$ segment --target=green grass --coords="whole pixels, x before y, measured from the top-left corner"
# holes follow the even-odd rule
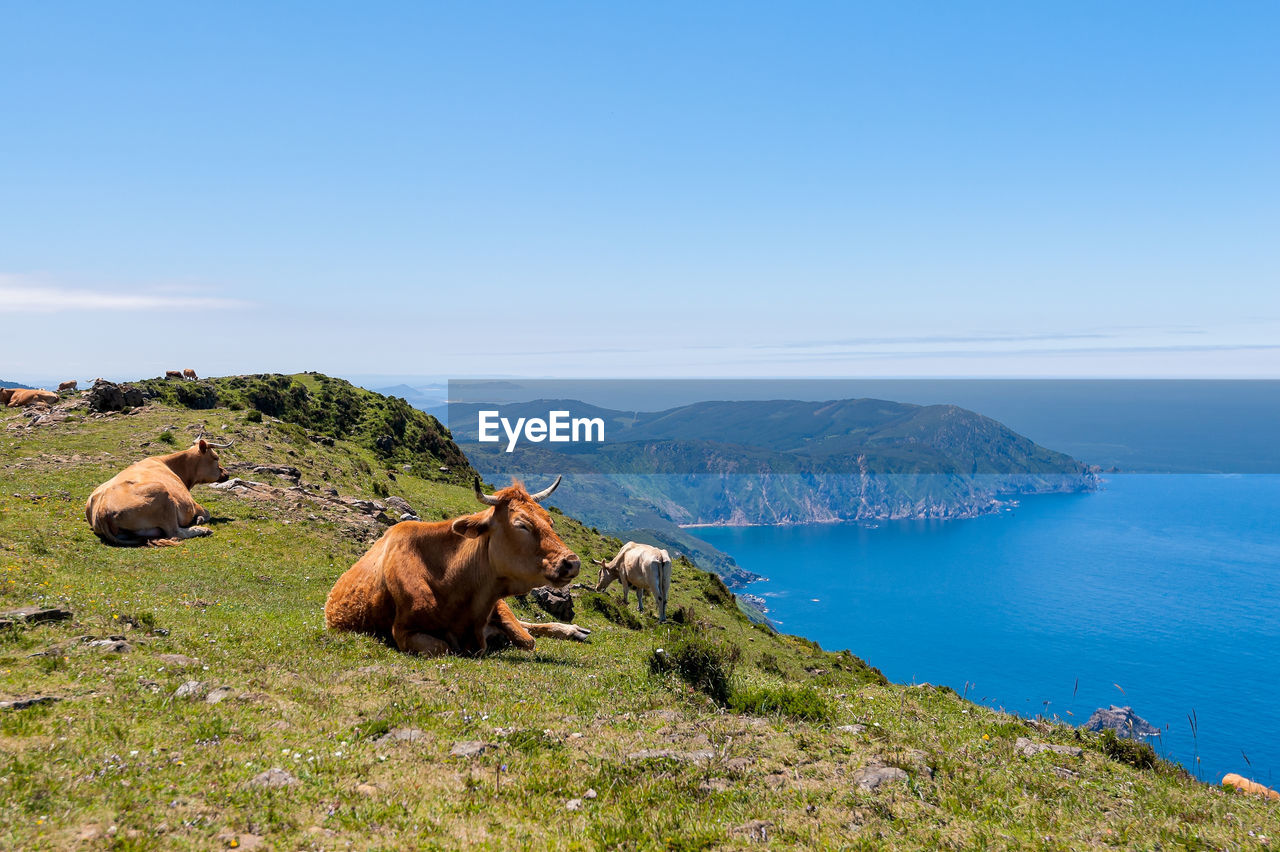
[[[749,623],[720,584],[681,561],[675,567],[669,612],[684,608],[683,625],[628,611],[636,629],[614,621],[617,599],[577,590],[578,622],[593,631],[589,645],[541,640],[533,653],[508,650],[480,659],[408,657],[374,638],[325,632],[321,607],[334,580],[366,549],[378,531],[296,493],[267,473],[246,476],[281,486],[283,497],[263,502],[198,486],[195,497],[212,512],[214,535],[161,550],[102,546],[85,525],[83,503],[91,489],[137,458],[171,450],[154,442],[169,427],[182,446],[202,427],[218,440],[235,439],[223,462],[296,465],[305,481],[367,499],[381,483],[431,520],[477,509],[468,487],[409,474],[388,478],[384,456],[357,441],[312,442],[298,424],[249,421],[244,410],[150,406],[132,414],[71,420],[26,431],[20,412],[0,412],[0,608],[57,604],[75,612],[70,621],[0,631],[0,698],[54,694],[64,701],[0,714],[0,848],[211,849],[252,834],[279,849],[695,849],[744,847],[751,841],[735,828],[766,819],[773,848],[1246,848],[1280,832],[1276,808],[1157,767],[1142,770],[1104,754],[1100,739],[1085,735],[1083,757],[1016,754],[1016,736],[1066,744],[1079,742],[1072,729],[1036,725],[964,701],[949,690],[889,684],[863,660]],[[735,655],[728,710],[676,677],[648,673],[653,648],[669,648],[698,636]],[[584,560],[612,553],[618,543],[559,515],[556,528]],[[871,762],[903,766],[911,779],[867,794],[851,783],[852,773]],[[173,697],[189,679],[231,689],[221,704]],[[647,749],[714,752],[710,761],[631,760],[628,754]],[[299,783],[266,790],[247,783],[271,766],[289,771]],[[82,639],[124,635],[134,650],[110,655]],[[493,747],[471,761],[449,755],[459,740],[483,740]],[[420,729],[420,740],[390,744],[380,738],[403,727]]]
[[[829,702],[821,692],[808,685],[795,686],[786,685],[782,686],[752,686],[737,688],[732,691],[728,703],[735,712],[762,715],[782,715],[790,718],[817,722],[831,719],[834,715]]]

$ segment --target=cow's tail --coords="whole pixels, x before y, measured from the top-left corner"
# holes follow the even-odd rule
[[[165,547],[174,546],[182,543],[183,539],[179,538],[157,538],[155,539],[145,539],[145,545],[149,547]]]

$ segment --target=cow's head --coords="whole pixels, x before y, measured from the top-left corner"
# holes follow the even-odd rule
[[[229,479],[229,474],[219,463],[219,458],[214,448],[218,447],[225,448],[231,446],[231,443],[219,445],[212,444],[201,437],[187,453],[191,463],[191,476],[193,484],[202,483],[225,482]]]
[[[7,406],[9,403],[14,393],[15,389],[11,388],[0,388],[0,407]]]
[[[471,538],[486,538],[488,560],[498,576],[522,590],[511,593],[520,594],[543,585],[563,586],[579,574],[580,566],[579,557],[568,548],[553,528],[551,514],[538,503],[553,492],[562,479],[558,476],[556,482],[543,491],[531,495],[521,484],[516,483],[491,495],[482,493],[478,477],[474,483],[475,495],[491,509],[459,518],[452,523],[452,530],[457,534]]]
[[[603,592],[614,582],[618,580],[619,576],[619,567],[610,567],[608,561],[601,559],[597,559],[592,562],[600,567],[600,572],[598,582],[596,588],[596,592]]]

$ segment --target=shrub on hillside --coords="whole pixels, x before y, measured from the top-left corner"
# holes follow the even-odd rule
[[[217,407],[219,403],[219,395],[213,386],[196,382],[173,383],[174,392],[178,403],[187,408],[202,410]]]
[[[692,607],[688,607],[681,605],[668,613],[668,617],[671,622],[682,625],[687,625],[695,623],[697,619],[697,613]]]
[[[804,685],[797,687],[788,686],[774,687],[751,687],[733,690],[727,705],[736,712],[758,715],[782,715],[808,721],[821,721],[833,718],[831,707],[821,693],[809,686]]]
[[[731,681],[734,669],[740,657],[740,651],[736,646],[694,636],[677,640],[668,647],[656,649],[649,655],[648,664],[650,672],[657,675],[674,674],[690,686],[707,695],[720,706],[727,706],[732,692]]]
[[[700,586],[703,597],[710,603],[722,606],[731,607],[736,606],[734,596],[724,583],[719,576],[709,572],[697,571],[695,575]]]
[[[643,625],[639,618],[628,609],[607,595],[594,592],[584,591],[578,599],[586,611],[597,613],[613,623],[635,630],[641,629]]]
[[[1151,769],[1157,767],[1158,759],[1152,746],[1144,742],[1120,737],[1113,731],[1109,729],[1103,731],[1098,741],[1101,751],[1115,761],[1127,764],[1139,769]]]

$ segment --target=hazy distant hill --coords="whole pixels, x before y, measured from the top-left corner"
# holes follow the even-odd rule
[[[453,432],[472,456],[496,449],[498,463],[522,465],[530,469],[545,460],[551,468],[609,473],[685,474],[690,473],[796,473],[815,474],[1055,476],[1088,477],[1091,469],[1069,456],[1040,446],[992,419],[954,405],[923,406],[880,400],[861,399],[814,402],[787,400],[695,403],[659,412],[621,412],[571,400],[541,400],[500,406],[503,417],[545,417],[550,409],[568,410],[576,417],[599,417],[605,421],[607,439],[603,445],[567,444],[522,445],[515,454],[504,454],[501,447],[476,444],[476,414],[484,404],[452,405]]]
[[[692,555],[702,565],[730,577],[741,569],[679,525],[718,524],[781,524],[861,520],[970,517],[999,510],[1011,496],[1040,493],[1086,491],[1096,488],[1096,473],[1071,457],[1041,446],[992,419],[954,405],[924,406],[872,399],[809,402],[791,400],[698,402],[658,412],[624,412],[570,400],[544,400],[500,406],[503,417],[546,417],[549,410],[569,410],[574,417],[601,417],[607,426],[605,444],[524,444],[513,454],[476,441],[476,412],[491,405],[452,404],[453,434],[478,470],[498,482],[512,475],[567,473],[567,486],[555,498],[566,511],[619,535],[659,540]],[[691,548],[706,548],[700,559]]]
[[[399,384],[394,386],[375,388],[371,390],[388,397],[398,397],[404,399],[410,404],[419,409],[438,417],[436,411],[444,407],[447,400],[446,390],[441,386],[437,385],[423,386],[413,386],[406,384]]]
[[[0,387],[9,388],[30,389],[32,386],[13,381],[0,380]]]

